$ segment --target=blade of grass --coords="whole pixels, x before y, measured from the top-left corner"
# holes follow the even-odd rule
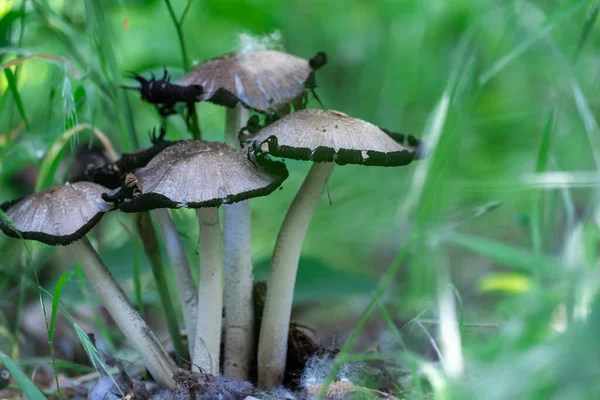
[[[395,324],[385,306],[378,299],[377,301],[378,309],[384,320],[395,338],[402,348],[404,352],[407,352],[408,350],[402,338],[402,334]],[[409,358],[407,361],[407,365],[414,384],[414,390],[419,399],[425,399],[425,393],[423,389],[421,381],[418,375],[415,362]]]
[[[577,48],[573,56],[572,62],[573,66],[576,62],[583,48],[589,37],[591,31],[594,26],[600,11],[600,1],[597,0],[595,4],[589,9],[584,22],[580,37]]]
[[[189,9],[191,5],[192,1],[188,0],[186,7],[179,21],[176,16],[170,0],[165,0],[166,5],[170,16],[175,26],[182,55],[183,61],[183,67],[186,72],[189,71],[189,65],[190,65],[187,51],[183,35],[182,28],[182,24]]]
[[[69,34],[65,33],[61,28],[64,23],[59,17],[55,18],[59,23],[55,23],[49,19],[52,12],[51,8],[42,1],[34,0],[32,3],[36,13],[47,30],[48,29],[58,39],[70,54],[74,61],[81,67],[85,67],[91,80],[101,91],[104,97],[111,100],[111,93],[107,84],[93,67],[92,63],[89,62],[86,57],[81,54],[71,39],[74,35],[69,36]]]
[[[117,61],[114,50],[112,46],[112,38],[109,24],[105,14],[103,0],[86,0],[86,7],[88,14],[88,18],[93,21],[94,33],[94,38],[99,58],[103,67],[105,81],[109,83],[112,96],[115,102],[118,118],[121,128],[121,146],[124,152],[126,152],[133,148],[137,150],[140,146],[136,132],[130,104],[127,95],[124,90],[119,90],[117,85],[120,79],[120,74]]]
[[[409,237],[404,247],[398,253],[392,264],[380,281],[373,294],[372,299],[354,327],[340,352],[339,355],[343,357],[351,352],[358,338],[360,333],[366,325],[373,312],[377,307],[379,300],[385,293],[393,282],[396,275],[408,253],[414,239],[414,234]],[[344,361],[339,357],[337,357],[321,389],[317,395],[317,398],[324,398],[330,383],[334,380]]]
[[[32,270],[35,278],[35,282],[37,286],[38,293],[41,306],[47,331],[49,328],[48,318],[44,301],[43,296],[44,289],[41,286],[37,272],[33,265],[33,258],[30,250],[26,242],[21,235],[19,230],[14,225],[11,219],[0,209],[0,219],[17,233],[25,251],[26,257],[26,267]],[[52,341],[49,345],[50,347],[53,369],[56,386],[60,399],[60,389],[58,379],[58,373],[56,369],[53,344]],[[26,386],[28,381],[23,381]],[[18,374],[23,372],[17,371]],[[11,363],[13,361],[9,359]]]
[[[449,268],[445,259],[438,267],[438,290],[437,299],[439,316],[440,322],[438,326],[438,333],[441,346],[441,350],[444,357],[443,365],[447,375],[452,378],[460,378],[464,372],[464,359],[460,324],[457,317],[456,303],[453,284],[451,284]]]
[[[51,317],[50,326],[48,333],[48,341],[50,344],[53,340],[55,330],[55,326],[58,308],[64,285],[70,280],[74,273],[73,271],[68,271],[63,273],[57,282],[54,292],[53,300]]]
[[[138,311],[141,317],[144,318],[144,305],[142,295],[141,273],[140,262],[140,253],[138,248],[136,245],[135,250],[135,256],[133,266],[133,276],[134,288],[136,300]]]
[[[11,375],[28,399],[33,400],[47,400],[46,396],[42,393],[32,381],[22,372],[14,361],[4,353],[5,352],[0,351],[0,360],[4,366],[8,369]]]
[[[551,140],[555,127],[555,118],[554,107],[551,109],[547,119],[538,150],[535,172],[537,173],[541,173],[545,171],[547,167],[551,145]],[[534,251],[538,252],[542,251],[541,218],[543,214],[544,204],[544,193],[540,190],[536,190],[532,205],[531,226],[531,238]]]
[[[12,70],[7,68],[3,70],[7,81],[8,87],[13,96],[16,105],[22,120],[24,123],[27,131],[30,132],[31,130],[24,107],[20,94],[18,90],[16,81],[13,74]]]
[[[561,262],[544,254],[536,253],[526,249],[515,247],[502,243],[468,235],[453,232],[438,238],[440,242],[459,246],[470,250],[474,252],[504,265],[510,266],[518,270],[534,274],[550,274],[562,270],[563,266]]]
[[[503,57],[480,75],[478,79],[480,85],[484,85],[501,71],[509,64],[528,50],[533,45],[543,38],[557,26],[573,15],[581,7],[589,2],[589,0],[581,0],[579,1],[572,1],[562,6],[559,10],[546,20],[540,30],[514,48],[515,49]]]
[[[62,314],[70,323],[74,331],[81,343],[94,369],[101,374],[110,374],[109,372],[111,368],[107,365],[103,357],[92,342],[88,334],[84,332],[82,328],[76,323],[71,315],[62,304],[58,303],[58,306]],[[49,292],[42,288],[41,291],[49,297],[53,299],[53,296]],[[114,379],[113,382],[123,396],[123,393]]]
[[[187,352],[182,340],[177,320],[177,315],[175,312],[169,291],[163,265],[159,244],[157,238],[157,233],[150,216],[149,212],[142,212],[135,215],[135,225],[150,263],[155,282],[159,292],[161,303],[167,324],[173,343],[177,359],[178,365],[182,365],[183,361],[189,359],[186,356]]]
[[[58,359],[56,359],[56,366],[63,369],[71,370],[77,373],[88,373],[94,369],[87,365],[78,364],[74,362]],[[20,360],[19,364],[22,366],[34,366],[42,364],[46,364],[51,363],[51,357],[28,357]]]
[[[77,79],[81,79],[81,74],[72,62],[68,60],[63,57],[58,56],[49,54],[31,54],[26,56],[10,61],[0,66],[0,70],[5,70],[11,67],[15,66],[19,67],[25,62],[30,60],[37,59],[45,60],[51,64],[57,65],[63,67],[68,66],[73,76]]]
[[[181,51],[182,55],[184,71],[188,72],[190,68],[189,59],[182,30],[182,25],[192,4],[191,0],[188,1],[179,21],[176,16],[170,0],[165,0],[166,5],[170,16],[175,26]],[[199,124],[198,116],[196,111],[195,104],[192,104],[188,111],[189,111],[189,118],[190,122],[189,126],[192,134],[193,139],[197,140],[201,139],[202,136]]]

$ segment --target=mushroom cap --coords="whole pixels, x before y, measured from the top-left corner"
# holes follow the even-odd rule
[[[351,164],[378,166],[401,166],[406,165],[421,156],[422,143],[413,137],[397,134],[403,140],[395,140],[385,131],[370,123],[333,110],[304,109],[287,115],[260,130],[248,141],[260,144],[261,151],[268,154],[278,157],[319,162],[335,162],[340,165]]]
[[[234,107],[238,100],[246,107],[263,112],[267,112],[272,109],[277,111],[300,97],[304,94],[304,84],[313,72],[308,60],[297,57],[283,52],[271,50],[263,50],[249,53],[231,53],[201,63],[193,70],[181,78],[178,84],[183,85],[201,85],[204,90],[200,100],[213,102],[217,104]]]
[[[134,189],[134,198],[120,203],[119,208],[126,212],[137,212],[160,208],[192,208],[211,207],[238,202],[249,198],[267,195],[279,187],[288,176],[288,172],[284,164],[266,159],[257,166],[242,152],[222,143],[193,140],[179,142],[165,149],[149,162],[147,166],[136,171],[126,177],[126,184]]]
[[[67,245],[82,238],[100,219],[104,213],[113,209],[113,205],[102,200],[102,194],[107,191],[106,187],[90,182],[82,181],[48,189],[17,200],[3,203],[0,207],[12,221],[14,228],[0,218],[0,229],[8,236],[19,238],[19,233],[25,239],[38,241],[51,245]]]

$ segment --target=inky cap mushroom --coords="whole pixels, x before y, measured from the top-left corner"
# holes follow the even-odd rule
[[[339,165],[354,164],[377,166],[403,166],[420,157],[422,143],[411,135],[394,134],[365,121],[351,117],[341,112],[330,110],[305,109],[287,115],[260,130],[256,135],[248,140],[259,146],[261,151],[278,157],[319,162],[334,162]]]
[[[353,118],[337,111],[306,109],[289,114],[261,129],[250,141],[248,148],[249,156],[264,157],[264,153],[278,157],[314,161],[313,165],[289,208],[279,233],[272,260],[260,333],[258,353],[258,386],[271,387],[280,385],[286,364],[287,344],[295,279],[303,242],[312,216],[335,165],[356,164],[372,166],[404,166],[421,157],[423,152],[422,143],[413,137],[395,133],[393,139],[389,133],[368,122]]]
[[[218,207],[223,204],[230,204],[254,197],[267,195],[279,187],[288,174],[283,163],[271,161],[265,156],[253,162],[242,152],[222,143],[190,140],[179,142],[165,149],[150,161],[146,167],[125,176],[125,185],[118,192],[104,197],[108,201],[118,201],[120,209],[127,212],[137,212],[160,208],[177,208],[184,207],[197,209],[199,223],[200,281],[198,292],[196,332],[193,341],[192,365],[213,374],[219,374],[222,309],[222,280],[223,258]]]
[[[319,53],[309,61],[283,52],[271,50],[265,50],[247,53],[233,53],[203,62],[179,80],[178,85],[200,85],[205,89],[201,99],[229,107],[234,107],[239,100],[244,106],[261,112],[278,111],[303,96],[305,86],[310,89],[315,87],[314,71],[326,63],[325,53]]]
[[[100,219],[104,213],[114,208],[112,204],[105,202],[101,197],[106,190],[103,186],[89,182],[78,182],[71,184],[51,188],[21,199],[4,203],[0,207],[13,222],[14,227],[0,219],[0,229],[9,236],[18,238],[20,234],[25,239],[35,240],[51,245],[67,245],[83,237]]]
[[[12,221],[12,225],[0,218],[0,229],[9,236],[35,240],[52,245],[65,245],[70,244],[68,248],[78,260],[86,275],[121,331],[144,358],[146,366],[154,377],[160,384],[170,387],[174,387],[173,373],[176,367],[163,346],[132,305],[129,300],[87,239],[85,235],[99,220],[105,212],[109,211],[115,207],[101,199],[101,195],[108,189],[100,185],[89,182],[78,182],[52,188],[15,201],[5,203],[0,207]]]
[[[149,162],[147,166],[127,175],[125,181],[125,186],[119,195],[104,197],[110,201],[129,191],[130,198],[119,204],[119,208],[126,212],[137,212],[160,208],[177,208],[184,207],[191,208],[214,207],[224,204],[230,204],[250,198],[267,195],[279,187],[289,174],[284,164],[264,159],[260,164],[251,162],[243,153],[221,143],[190,140],[177,143],[165,149]]]

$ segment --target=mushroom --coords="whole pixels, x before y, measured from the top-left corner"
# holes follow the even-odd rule
[[[311,219],[320,197],[335,165],[355,164],[377,166],[404,166],[421,156],[421,142],[411,136],[399,135],[393,139],[383,130],[367,122],[350,117],[340,112],[306,109],[289,114],[260,130],[251,140],[255,153],[264,153],[277,157],[314,161],[313,165],[289,208],[277,238],[267,285],[267,292],[259,337],[258,360],[258,384],[266,388],[280,385],[285,368],[288,334],[295,281],[302,245]]]
[[[89,182],[79,182],[56,187],[11,202],[6,202],[0,206],[11,221],[5,221],[0,218],[0,229],[6,234],[13,237],[39,241],[51,245],[65,245],[79,261],[88,278],[103,301],[106,308],[122,332],[144,359],[146,366],[157,382],[168,387],[174,387],[175,383],[172,376],[177,367],[160,342],[135,309],[87,239],[85,235],[100,219],[104,213],[113,209],[112,205],[102,200],[101,196],[107,189],[100,185]]]
[[[225,143],[236,149],[240,149],[239,132],[248,119],[248,108],[267,114],[273,113],[284,114],[288,112],[292,103],[299,105],[305,96],[305,89],[313,90],[316,86],[314,71],[326,64],[326,54],[321,52],[309,60],[279,51],[269,50],[252,52],[231,53],[201,63],[192,71],[181,78],[178,84],[183,86],[200,85],[205,89],[199,99],[228,107],[226,111]],[[242,380],[248,379],[254,330],[253,323],[252,293],[253,275],[251,257],[251,216],[249,200],[224,207],[223,211],[225,282],[225,349],[224,371],[227,376]]]
[[[120,191],[104,197],[110,201],[120,201],[119,208],[126,212],[137,212],[160,208],[179,208],[184,207],[196,209],[199,223],[200,271],[200,280],[198,293],[196,329],[193,347],[192,362],[195,367],[214,374],[219,374],[223,294],[222,289],[222,270],[223,266],[218,207],[223,204],[229,204],[268,194],[275,190],[289,174],[282,163],[270,161],[266,156],[254,163],[247,158],[245,154],[225,144],[192,140],[180,142],[167,148],[157,155],[147,166],[127,175],[126,184]]]
[[[195,331],[196,307],[197,291],[193,281],[191,272],[184,248],[173,221],[167,210],[155,210],[152,214],[162,234],[170,265],[173,270],[186,332],[191,336]],[[132,153],[124,154],[117,161],[89,169],[86,173],[88,179],[112,189],[120,187],[123,175],[139,168],[146,166],[150,160],[164,149],[174,144],[175,142],[163,140],[166,132],[162,126],[158,136],[154,130],[150,136],[152,146]],[[149,216],[140,214],[136,220],[136,226],[151,263],[152,269],[159,292],[170,332],[177,355],[183,357],[180,335],[177,326],[176,319],[162,271],[162,262],[155,243],[156,239],[154,228],[150,221]],[[192,355],[191,340],[188,340],[188,346],[189,354]]]

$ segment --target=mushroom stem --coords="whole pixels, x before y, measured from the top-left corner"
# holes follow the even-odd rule
[[[188,336],[188,348],[190,356],[193,352],[192,343],[194,343],[192,339],[195,333],[196,321],[197,291],[185,252],[184,247],[173,220],[170,215],[168,209],[157,209],[152,211],[157,224],[162,234],[170,264],[173,270],[183,316],[185,329]]]
[[[328,163],[314,163],[288,210],[287,214],[279,232],[273,255],[270,273],[267,283],[267,291],[261,325],[258,348],[258,383],[260,387],[272,388],[281,384],[285,370],[290,319],[296,275],[303,242],[311,219],[328,180],[336,163]]]
[[[223,215],[224,262],[225,274],[225,318],[224,375],[240,380],[248,380],[253,346],[254,319],[252,295],[253,281],[253,274],[251,242],[251,212],[250,200],[224,206]],[[238,137],[240,129],[245,125],[248,118],[248,110],[239,104],[233,109],[227,108],[226,120],[225,143],[236,149],[241,149]]]
[[[197,213],[199,224],[200,272],[200,281],[198,293],[196,330],[194,339],[192,363],[194,371],[199,369],[214,375],[219,374],[223,299],[223,274],[222,270],[223,259],[218,207],[198,208]]]
[[[132,305],[126,296],[87,239],[85,237],[70,245],[69,248],[82,267],[87,277],[97,293],[101,297],[106,308],[122,332],[144,359],[147,368],[158,383],[169,388],[175,388],[173,375],[177,367],[163,346]]]

